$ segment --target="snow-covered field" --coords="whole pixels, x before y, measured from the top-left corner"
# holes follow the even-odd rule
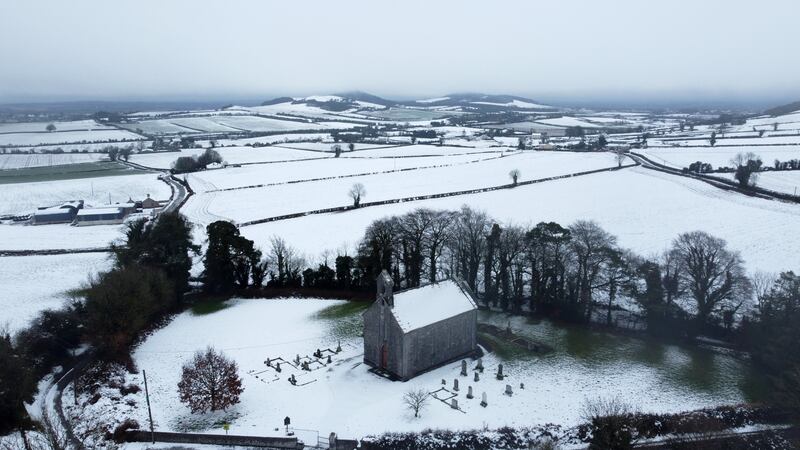
[[[794,170],[790,171],[774,171],[758,172],[756,185],[762,188],[778,192],[796,195],[800,195],[800,170]],[[713,176],[722,177],[735,181],[733,172],[726,174],[712,174]]]
[[[217,147],[216,150],[228,164],[236,164],[279,161],[297,160],[327,157],[333,157],[333,155],[327,155],[316,152],[299,150],[280,147]],[[191,149],[185,149],[179,152],[154,152],[131,155],[130,161],[148,167],[160,169],[169,169],[179,157],[200,155],[204,152],[205,148],[195,148]]]
[[[783,146],[773,145],[771,146],[714,147],[673,148],[651,147],[637,151],[658,163],[679,168],[688,167],[691,163],[699,161],[711,164],[715,168],[732,166],[731,160],[738,154],[751,152],[760,157],[766,166],[772,165],[775,160],[785,161],[800,158],[800,145],[787,145]],[[754,138],[749,141],[756,141]]]
[[[189,174],[189,183],[196,192],[259,185],[276,184],[304,180],[380,173],[384,172],[401,171],[412,168],[437,167],[475,163],[486,161],[500,157],[500,154],[467,154],[452,156],[389,158],[358,157],[360,151],[337,158],[333,158],[317,153],[317,158],[286,163],[247,165],[240,167],[230,167],[220,170],[208,170]],[[312,157],[315,153],[309,153]]]
[[[60,165],[90,162],[108,160],[107,155],[100,153],[70,153],[50,154],[32,153],[30,154],[0,154],[0,170],[33,167]]]
[[[222,217],[240,222],[287,214],[351,204],[347,192],[356,181],[366,186],[367,193],[364,201],[376,201],[449,192],[510,184],[509,172],[515,168],[521,171],[520,181],[531,180],[602,168],[613,167],[617,164],[613,156],[607,153],[526,152],[513,154],[500,158],[488,159],[479,163],[366,176],[355,178],[345,178],[251,189],[200,194],[190,198],[183,210],[191,219],[200,223],[206,223]],[[284,164],[287,171],[295,168],[294,164]],[[303,173],[298,173],[295,179],[303,179]]]
[[[39,312],[46,309],[58,308],[71,299],[66,291],[79,288],[87,281],[88,277],[110,267],[107,253],[85,253],[61,255],[0,257],[0,281],[3,293],[0,297],[0,329],[7,325],[12,332],[24,327]],[[0,245],[5,247],[6,238],[0,238],[4,244]]]
[[[596,221],[608,231],[618,236],[620,245],[630,248],[645,256],[663,251],[679,233],[702,230],[727,240],[730,247],[741,252],[748,269],[777,272],[783,270],[800,270],[800,257],[796,250],[800,244],[797,226],[800,221],[800,209],[796,205],[759,199],[720,190],[702,182],[639,168],[609,172],[484,193],[366,208],[341,213],[307,216],[295,219],[245,227],[241,229],[242,233],[264,248],[268,247],[269,238],[274,235],[282,237],[301,252],[312,258],[318,257],[323,251],[345,249],[351,254],[366,228],[373,220],[423,207],[454,210],[465,204],[488,213],[504,223],[527,224],[534,225],[541,221],[554,221],[566,225],[580,219]]]
[[[221,423],[230,422],[230,433],[246,435],[281,435],[283,417],[290,416],[298,437],[308,442],[335,430],[341,437],[356,437],[386,431],[421,430],[425,428],[466,429],[556,423],[572,426],[580,421],[581,408],[586,398],[617,395],[644,411],[665,412],[742,402],[735,379],[723,386],[699,388],[680,382],[680,374],[694,369],[695,362],[682,348],[665,346],[659,364],[624,358],[615,358],[599,363],[561,352],[543,357],[502,360],[492,353],[484,357],[485,371],[478,382],[473,382],[471,360],[469,377],[459,377],[460,363],[450,364],[405,382],[393,382],[372,374],[362,362],[363,354],[359,314],[329,320],[318,315],[323,310],[340,305],[341,301],[305,299],[279,299],[275,300],[232,300],[229,307],[210,315],[196,316],[189,311],[176,317],[171,324],[157,331],[136,349],[133,356],[138,369],[146,370],[155,426],[160,431],[193,429],[205,433],[222,433]],[[240,403],[224,413],[193,415],[179,402],[177,388],[181,365],[209,344],[236,360],[244,388]],[[403,393],[416,388],[432,392],[444,387],[451,391],[454,379],[460,379],[459,411],[433,398],[417,420],[402,404]],[[309,372],[299,371],[284,361],[281,374],[267,367],[263,361],[280,357],[286,361],[312,354],[316,349],[335,349],[340,341],[344,351],[332,356],[332,363]],[[115,415],[127,412],[143,424],[148,420],[142,392],[125,397],[136,402],[137,408],[126,407],[122,401]],[[494,377],[499,362],[503,362],[507,379],[499,382]],[[486,392],[489,406],[483,409],[479,404],[481,393]],[[514,386],[513,397],[502,395],[506,384]],[[140,375],[128,375],[129,382],[143,385]],[[475,399],[466,399],[467,386],[473,386]],[[286,379],[294,373],[299,385],[291,386]],[[728,360],[709,362],[715,371]],[[729,368],[733,378],[744,376]],[[450,396],[446,391],[438,391],[441,397]],[[513,327],[523,327],[515,318]]]
[[[354,128],[357,124],[329,121],[331,122],[319,122],[291,120],[281,120],[265,117],[236,114],[232,115],[212,115],[204,117],[180,118],[172,118],[145,120],[140,122],[123,124],[125,128],[132,130],[141,129],[144,133],[157,134],[188,134],[200,132],[226,132],[244,131],[271,132],[305,130],[325,130]]]
[[[26,250],[74,249],[101,248],[109,247],[110,243],[123,237],[123,225],[114,224],[110,225],[72,226],[68,224],[36,225],[14,224],[0,224],[0,250],[9,250],[13,251]]]
[[[0,123],[0,133],[40,132],[47,132],[47,126],[52,123],[56,128],[53,132],[64,131],[87,130],[103,130],[114,129],[110,126],[101,124],[90,118],[85,120],[46,122],[33,122],[11,123]]]
[[[84,200],[86,205],[99,206],[111,203],[121,203],[126,202],[130,199],[141,200],[149,194],[153,198],[159,200],[165,200],[170,197],[171,191],[168,184],[158,179],[158,173],[144,173],[131,171],[132,175],[124,175],[26,183],[5,184],[0,186],[0,214],[27,214],[42,206],[52,206],[64,201],[75,200]]]
[[[127,131],[116,129],[104,129],[99,129],[76,131],[61,131],[33,133],[14,133],[0,134],[0,146],[29,146],[53,144],[63,144],[87,142],[97,142],[131,140],[140,140],[145,138],[137,134]]]

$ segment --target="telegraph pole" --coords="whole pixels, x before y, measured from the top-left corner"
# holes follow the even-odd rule
[[[145,370],[142,371],[143,375],[145,388],[147,408],[148,408],[148,413],[150,425],[151,436],[151,440],[153,444],[155,443],[153,422],[151,409],[149,397],[149,393],[146,374]]]

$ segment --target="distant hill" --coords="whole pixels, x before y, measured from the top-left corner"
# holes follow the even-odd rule
[[[291,102],[295,101],[294,100],[294,99],[290,97],[280,97],[265,101],[260,105],[263,106],[267,106],[284,103]]]
[[[534,100],[523,97],[511,95],[500,95],[476,93],[454,93],[438,98],[419,100],[413,103],[418,105],[431,106],[467,106],[484,109],[510,109],[533,110],[554,110],[555,108],[549,105],[542,104]]]
[[[764,115],[776,116],[788,114],[796,111],[800,111],[800,101],[796,101],[788,104],[775,107],[764,111]]]
[[[337,96],[354,101],[358,101],[363,102],[376,104],[384,106],[393,106],[398,104],[398,102],[391,100],[385,99],[381,97],[374,95],[361,91],[352,91],[336,94]]]

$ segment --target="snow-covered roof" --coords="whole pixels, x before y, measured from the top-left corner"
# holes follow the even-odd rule
[[[78,216],[90,216],[97,215],[114,214],[118,214],[122,212],[122,207],[100,207],[98,208],[90,208],[82,209],[78,212]]]
[[[471,294],[461,287],[457,282],[450,280],[440,282],[394,294],[394,307],[392,311],[396,320],[405,333],[478,308],[472,300]]]

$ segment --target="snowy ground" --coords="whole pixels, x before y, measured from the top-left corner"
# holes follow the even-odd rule
[[[222,156],[223,160],[229,164],[294,160],[318,158],[334,155],[326,155],[315,152],[277,147],[218,147],[214,149]],[[206,150],[202,148],[186,149],[179,152],[153,152],[133,155],[129,161],[148,167],[168,170],[179,157],[200,155]]]
[[[613,167],[617,164],[612,155],[605,153],[589,154],[529,152],[513,154],[500,158],[489,159],[476,163],[350,178],[345,178],[272,186],[260,188],[199,194],[190,198],[183,211],[195,222],[206,223],[222,217],[240,222],[287,214],[348,205],[353,201],[348,198],[348,191],[355,182],[365,185],[367,193],[364,201],[376,201],[495,186],[510,183],[509,172],[515,168],[521,171],[520,181],[530,180],[608,167]],[[284,164],[286,170],[295,170],[296,164]],[[208,191],[210,186],[200,186],[199,191]],[[297,173],[297,179],[303,179],[303,173]]]
[[[100,124],[94,120],[88,119],[84,120],[47,122],[32,122],[10,123],[0,123],[0,133],[38,132],[47,132],[46,128],[49,124],[53,124],[57,129],[53,132],[64,131],[89,130],[107,130],[115,128]]]
[[[12,332],[24,327],[40,311],[61,306],[69,299],[68,290],[79,288],[93,275],[99,271],[111,268],[107,253],[87,253],[85,254],[47,255],[0,257],[0,283],[4,292],[0,297],[0,329],[7,325]]]
[[[17,145],[24,146],[52,144],[91,142],[98,142],[126,140],[140,140],[145,138],[137,134],[119,129],[92,129],[94,130],[72,131],[61,131],[33,133],[28,132],[24,133],[12,133],[0,134],[0,145],[13,146]]]
[[[47,154],[34,153],[30,154],[0,154],[0,170],[59,165],[72,164],[108,160],[107,155],[100,153],[77,153]]]
[[[679,233],[697,230],[702,230],[727,240],[730,247],[741,252],[749,271],[800,270],[800,257],[795,250],[800,244],[800,238],[796,231],[800,218],[800,209],[795,205],[753,198],[715,188],[705,183],[641,168],[633,168],[615,172],[604,173],[531,185],[508,190],[367,208],[341,213],[308,216],[290,220],[245,227],[241,228],[242,234],[266,249],[270,236],[281,236],[302,253],[316,259],[324,250],[338,251],[343,248],[353,254],[355,246],[372,220],[422,207],[441,209],[456,209],[465,204],[485,211],[502,222],[534,225],[540,221],[555,221],[565,225],[580,219],[594,220],[619,238],[620,245],[630,248],[645,256],[663,251]]]
[[[796,195],[800,194],[800,170],[794,170],[790,171],[774,171],[758,172],[756,185],[762,188],[778,192]],[[713,176],[722,177],[735,181],[733,172],[725,174],[712,174]]]
[[[650,147],[646,149],[636,150],[658,163],[679,168],[687,167],[692,163],[699,161],[711,164],[715,168],[732,166],[731,160],[738,154],[752,152],[761,158],[765,165],[771,166],[774,160],[786,161],[800,158],[800,145],[793,145],[779,146],[774,145],[770,146],[713,147],[672,148]],[[753,139],[749,141],[757,141]]]
[[[282,417],[290,416],[300,438],[308,442],[334,431],[343,437],[355,437],[387,431],[420,430],[427,428],[471,429],[484,427],[525,426],[547,423],[574,425],[580,421],[581,406],[587,397],[618,395],[645,411],[677,411],[743,401],[734,381],[724,387],[692,387],[679,381],[681,375],[696,369],[697,361],[678,347],[667,346],[656,351],[659,364],[635,359],[612,358],[602,363],[571,351],[550,356],[505,360],[489,354],[483,359],[486,370],[477,383],[473,381],[474,362],[469,361],[469,377],[459,377],[460,363],[453,363],[401,384],[372,375],[364,364],[359,315],[327,319],[317,314],[342,302],[330,300],[233,300],[228,308],[209,315],[196,316],[189,312],[178,315],[170,325],[156,332],[133,352],[138,369],[146,369],[156,430],[190,430],[222,434],[221,424],[230,421],[230,433],[248,435],[282,435]],[[236,360],[245,387],[240,404],[222,414],[193,415],[178,399],[177,387],[181,365],[209,344]],[[340,341],[344,352],[332,355],[331,365],[313,364],[312,372],[303,372],[284,361],[281,374],[263,364],[267,358],[289,361],[312,354],[317,349],[334,349]],[[402,394],[418,387],[445,399],[456,393],[460,411],[441,401],[432,398],[418,420],[402,406]],[[116,420],[130,414],[143,425],[146,421],[143,393],[128,395],[117,404]],[[87,422],[99,415],[97,408],[108,408],[112,405],[101,402],[86,411]],[[719,362],[712,356],[705,370],[720,371],[719,364],[738,364],[734,361]],[[507,379],[500,381],[494,378],[498,362],[503,362]],[[483,409],[479,405],[481,393],[487,393],[489,406]],[[514,386],[513,397],[502,395],[506,384]],[[128,375],[129,382],[142,385],[141,375]],[[473,386],[476,399],[466,399],[467,386]],[[291,386],[287,380],[294,373],[299,385]],[[459,379],[460,391],[453,391],[453,379]],[[740,369],[732,368],[734,378]]]

